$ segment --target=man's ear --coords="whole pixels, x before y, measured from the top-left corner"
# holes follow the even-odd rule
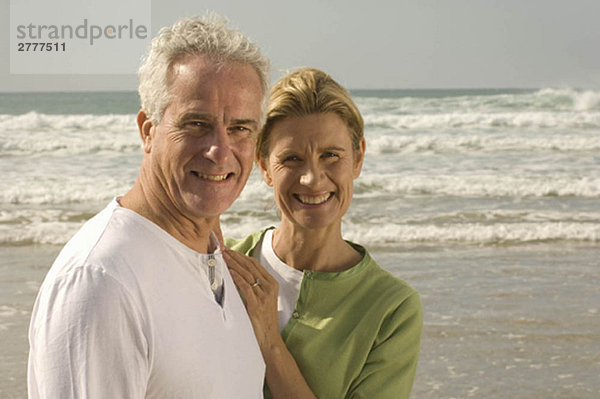
[[[137,122],[138,128],[142,142],[142,147],[145,153],[150,153],[152,148],[153,130],[154,125],[149,118],[144,110],[140,110],[137,115]]]
[[[364,138],[365,137],[363,137],[360,142],[359,146],[359,150],[358,152],[354,154],[354,160],[353,175],[354,179],[358,178],[361,172],[364,159],[366,150],[366,142]]]
[[[263,179],[267,185],[272,186],[273,185],[271,176],[269,171],[268,170],[268,164],[261,155],[260,152],[257,157],[257,162],[259,166]]]

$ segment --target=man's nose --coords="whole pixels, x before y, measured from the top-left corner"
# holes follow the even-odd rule
[[[231,153],[230,140],[227,130],[224,126],[218,126],[208,135],[207,139],[206,148],[204,156],[216,164],[221,164],[227,161]]]

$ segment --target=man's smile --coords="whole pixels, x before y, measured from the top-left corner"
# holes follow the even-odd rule
[[[232,176],[233,176],[233,173],[229,173],[217,175],[210,175],[195,171],[190,172],[195,176],[201,179],[212,181],[223,181],[227,179]]]

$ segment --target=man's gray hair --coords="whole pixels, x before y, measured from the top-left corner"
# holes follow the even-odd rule
[[[269,60],[262,55],[258,45],[238,31],[227,27],[228,21],[214,13],[210,13],[205,17],[194,17],[181,19],[172,26],[162,28],[156,37],[152,39],[151,46],[148,53],[143,60],[138,72],[139,78],[139,86],[138,90],[142,108],[153,123],[159,123],[170,100],[167,79],[170,68],[176,59],[185,55],[205,55],[218,65],[222,65],[228,62],[238,62],[250,65],[255,69],[261,81],[263,93],[263,109],[265,109],[269,86]]]

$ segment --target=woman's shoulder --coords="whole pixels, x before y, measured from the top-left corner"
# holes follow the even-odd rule
[[[365,293],[371,302],[371,311],[375,317],[379,317],[378,340],[384,341],[394,334],[408,334],[407,330],[418,341],[423,323],[423,308],[419,292],[405,281],[384,269],[374,260],[370,257],[370,265],[365,276],[368,287]]]
[[[420,299],[417,290],[404,280],[394,275],[380,266],[376,260],[371,256],[367,249],[357,244],[351,243],[354,246],[360,248],[364,255],[363,262],[365,263],[364,268],[364,274],[361,278],[361,284],[371,298],[378,298],[382,301],[399,305],[420,307]]]
[[[252,233],[246,237],[241,239],[229,238],[225,238],[225,245],[232,250],[248,255],[260,242],[266,231],[275,228],[271,226],[256,232]]]

